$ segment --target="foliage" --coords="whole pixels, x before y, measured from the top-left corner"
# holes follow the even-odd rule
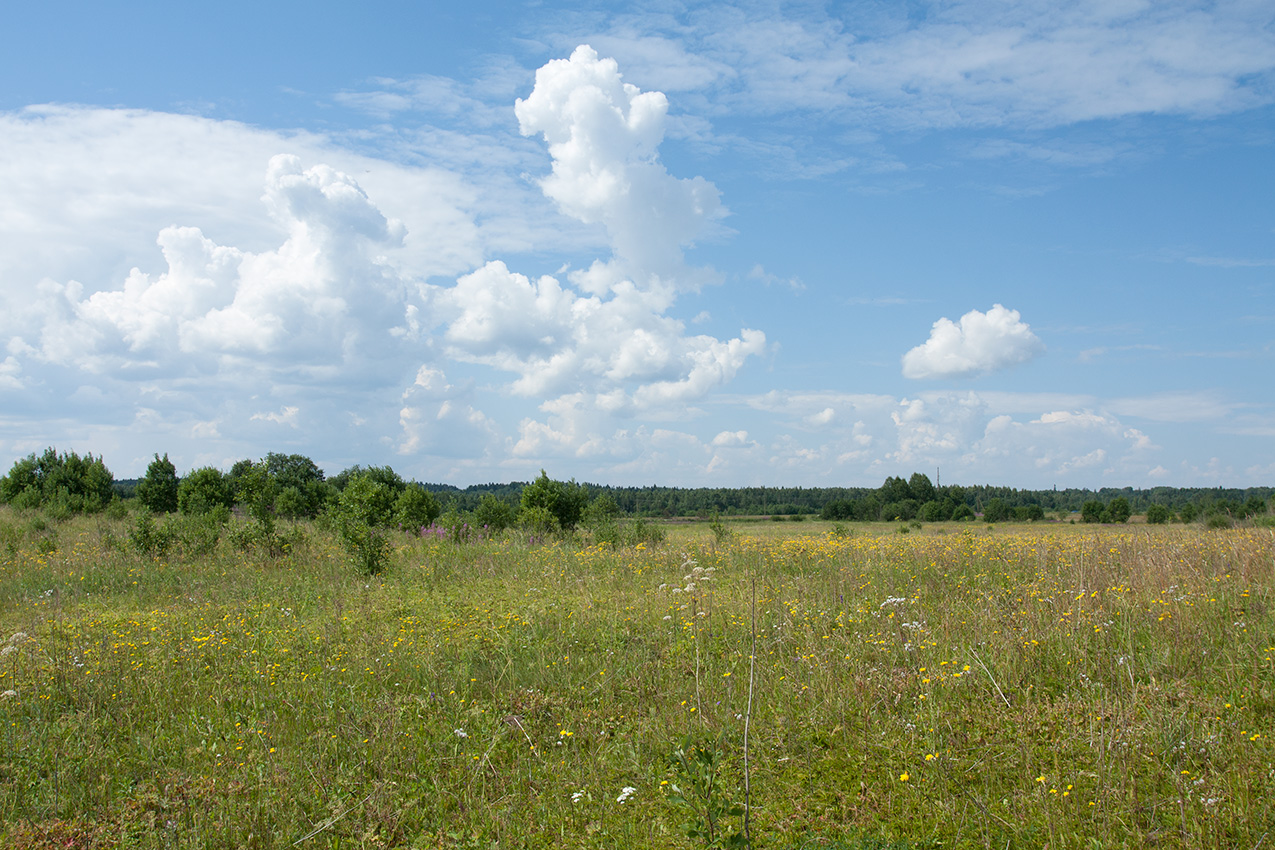
[[[473,513],[474,523],[480,527],[487,528],[491,534],[498,534],[503,531],[514,526],[517,521],[517,510],[510,504],[492,494],[486,494]]]
[[[1121,496],[1114,499],[1108,504],[1103,513],[1102,521],[1109,523],[1126,523],[1132,514],[1129,502],[1125,497]]]
[[[668,799],[688,812],[689,817],[686,829],[687,838],[701,843],[707,848],[748,847],[742,830],[733,830],[726,822],[727,817],[743,817],[744,809],[724,796],[722,779],[721,738],[709,739],[687,735],[675,746],[670,756],[670,761],[679,782],[686,786],[685,790],[676,783],[669,785]]]
[[[179,481],[174,464],[169,459],[166,452],[162,460],[156,452],[153,460],[148,466],[145,477],[138,483],[135,494],[137,499],[150,511],[156,513],[169,513],[176,512],[178,508]]]
[[[1003,522],[1009,520],[1011,516],[1011,510],[1009,506],[1003,499],[997,498],[993,498],[984,506],[983,515],[984,521],[989,523],[998,522]]]
[[[614,548],[625,547],[636,547],[640,545],[655,546],[665,541],[666,535],[658,525],[642,518],[634,520],[615,520],[597,523],[589,530],[594,544],[606,544]]]
[[[540,538],[559,532],[561,528],[556,517],[548,507],[542,506],[524,507],[518,512],[518,524],[532,534]]]
[[[91,454],[81,457],[73,451],[63,455],[51,447],[38,457],[34,453],[16,462],[6,476],[0,479],[0,503],[7,503],[19,508],[44,508],[65,516],[81,513],[93,513],[101,511],[111,502],[113,477],[101,458]]]
[[[297,454],[286,455],[272,452],[267,454],[263,462],[268,476],[273,480],[277,496],[287,494],[284,505],[277,511],[282,516],[314,518],[335,498],[335,488],[325,482],[323,473],[310,458]]]
[[[430,525],[441,513],[442,509],[437,497],[416,483],[404,487],[398,495],[394,505],[394,520],[403,530],[418,534],[420,530]]]
[[[1043,521],[1045,517],[1045,513],[1042,507],[1036,503],[1031,505],[1019,506],[1012,508],[1011,512],[1015,520],[1032,522],[1039,521]]]
[[[588,501],[588,491],[573,480],[565,482],[550,479],[542,468],[538,478],[523,489],[521,499],[521,512],[538,511],[542,509],[552,515],[558,528],[564,531],[572,531],[581,519]],[[543,525],[542,518],[537,517],[533,523]]]
[[[234,498],[229,482],[220,470],[212,467],[202,467],[191,472],[181,479],[177,494],[178,510],[185,515],[203,515],[222,509],[229,510],[234,505]]]
[[[367,473],[353,477],[341,492],[332,516],[336,528],[355,566],[363,575],[375,575],[383,571],[389,562],[390,546],[386,527],[393,520],[396,501],[392,487]]]
[[[1088,523],[1097,523],[1102,521],[1104,508],[1101,502],[1096,500],[1085,501],[1081,509],[1081,514],[1083,522]]]
[[[135,520],[134,526],[129,533],[129,541],[134,550],[141,554],[158,557],[166,554],[175,541],[176,536],[168,525],[157,523],[151,513],[147,512],[138,515]]]
[[[1154,504],[1149,506],[1146,512],[1146,520],[1148,524],[1161,524],[1168,523],[1172,517],[1172,513],[1170,509],[1164,505],[1160,504]]]

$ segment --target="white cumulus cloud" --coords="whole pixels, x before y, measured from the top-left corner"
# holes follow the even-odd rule
[[[683,265],[682,248],[695,242],[722,213],[717,187],[700,177],[682,179],[671,176],[658,159],[658,148],[664,137],[668,102],[663,92],[645,92],[623,81],[615,59],[601,58],[590,46],[580,45],[568,59],[553,60],[537,71],[535,88],[525,100],[518,100],[515,109],[523,135],[542,134],[553,161],[552,173],[541,181],[542,190],[568,215],[587,223],[601,223],[607,230],[614,253],[613,263],[596,262],[590,271],[574,276],[578,285],[590,292],[603,292],[627,276],[643,286],[659,283],[693,289],[707,279],[703,273],[691,274]]]
[[[975,373],[993,371],[1025,362],[1044,350],[1044,344],[1021,319],[1019,312],[996,303],[987,313],[973,310],[962,316],[958,324],[944,317],[934,323],[929,338],[925,343],[910,350],[902,358],[904,376],[913,379],[958,377]]]

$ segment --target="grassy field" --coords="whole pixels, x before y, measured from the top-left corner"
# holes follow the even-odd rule
[[[192,522],[165,556],[140,555],[128,541],[132,520],[79,519],[59,524],[0,509],[0,845],[8,847],[449,847],[695,847],[741,840],[744,802],[754,848],[967,847],[1266,847],[1275,812],[1275,536],[1270,529],[950,525],[899,533],[899,528],[754,522],[717,535],[705,525],[672,526],[663,545],[619,551],[578,542],[533,546],[515,537],[461,545],[401,537],[386,574],[360,577],[334,538],[309,525],[295,528],[289,554],[275,558],[244,550]]]

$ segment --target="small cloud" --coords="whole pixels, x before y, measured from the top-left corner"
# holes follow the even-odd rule
[[[809,425],[814,426],[823,426],[827,425],[833,421],[835,417],[835,412],[833,408],[829,407],[815,414],[805,417],[804,421]]]
[[[784,278],[766,271],[761,264],[755,264],[748,274],[749,279],[760,281],[767,286],[778,285],[786,286],[796,293],[806,290],[806,285],[797,277]]]
[[[906,353],[902,359],[904,376],[912,379],[958,377],[980,372],[989,372],[1025,362],[1044,350],[1044,344],[1021,319],[1018,311],[996,304],[986,314],[974,309],[962,316],[958,325],[945,317],[933,323],[930,340]]]
[[[295,428],[297,427],[297,416],[299,412],[299,408],[295,406],[284,406],[279,412],[257,413],[253,414],[250,419],[256,421],[266,421]]]
[[[717,447],[742,447],[750,445],[750,441],[748,437],[748,432],[744,430],[731,432],[726,431],[721,432],[712,439],[711,444]]]

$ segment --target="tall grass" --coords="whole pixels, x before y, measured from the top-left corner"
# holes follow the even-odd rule
[[[661,546],[618,549],[581,542],[534,545],[515,537],[462,544],[400,537],[386,574],[359,576],[335,538],[307,525],[290,532],[288,554],[274,558],[239,550],[226,536],[214,545],[143,556],[128,544],[129,522],[90,518],[45,525],[34,515],[0,511],[0,842],[10,847],[690,847],[688,814],[669,790],[681,780],[669,755],[687,737],[720,747],[716,780],[722,800],[741,801],[752,632],[757,653],[749,741],[751,835],[755,847],[1252,847],[1270,841],[1275,693],[1275,536],[1268,530],[1009,528],[839,535],[818,524],[740,527],[727,536],[700,527],[674,528]]]

